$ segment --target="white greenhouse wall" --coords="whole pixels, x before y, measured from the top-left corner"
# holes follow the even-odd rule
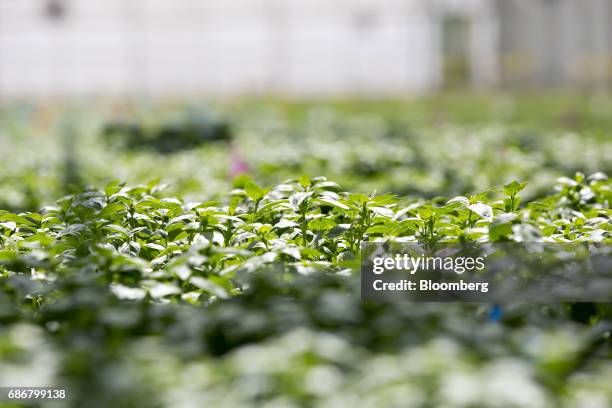
[[[435,88],[440,81],[438,29],[427,0],[82,0],[65,0],[66,12],[63,18],[54,20],[45,15],[44,0],[0,0],[0,96],[145,95],[194,93],[227,94],[272,92],[289,94],[414,92]]]

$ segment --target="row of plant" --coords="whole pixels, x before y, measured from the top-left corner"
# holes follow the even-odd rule
[[[533,115],[518,114],[529,101],[510,99],[509,106],[519,115],[486,115],[486,104],[475,104],[483,117],[481,121],[459,114],[471,110],[460,106],[448,109],[449,119],[437,120],[434,115],[443,111],[444,104],[430,108],[432,118],[425,120],[419,106],[399,103],[312,103],[301,106],[277,102],[239,103],[214,106],[219,115],[210,114],[212,108],[195,105],[189,107],[125,107],[119,110],[97,105],[95,115],[88,109],[69,109],[50,112],[41,107],[4,109],[0,113],[0,207],[18,211],[35,210],[60,196],[90,185],[102,185],[115,178],[138,184],[156,174],[171,187],[170,194],[190,200],[203,196],[221,198],[231,186],[236,160],[245,164],[239,167],[264,184],[273,184],[305,174],[324,174],[352,191],[366,193],[375,190],[431,198],[437,195],[456,195],[500,185],[512,179],[530,180],[524,197],[535,198],[546,192],[552,179],[578,171],[611,173],[612,144],[597,126],[581,127],[542,125],[536,121],[568,115],[562,107],[533,106]],[[588,114],[588,123],[600,123],[604,117]],[[492,100],[490,106],[508,103]]]
[[[102,190],[92,190],[66,197],[38,213],[0,213],[0,241],[5,261],[37,250],[38,261],[49,270],[73,269],[75,265],[92,268],[114,284],[121,285],[143,281],[154,284],[149,291],[159,297],[194,290],[189,299],[199,298],[201,293],[229,295],[239,289],[230,283],[240,272],[279,262],[294,272],[306,274],[318,269],[333,269],[340,271],[357,258],[361,243],[368,240],[387,239],[433,243],[440,241],[516,241],[523,242],[552,241],[572,241],[609,242],[611,229],[609,204],[612,194],[607,177],[601,172],[587,177],[579,173],[574,179],[562,178],[557,181],[558,194],[521,206],[519,194],[526,184],[512,181],[500,190],[492,189],[467,197],[441,198],[428,202],[400,198],[390,195],[367,195],[342,192],[338,184],[324,179],[303,177],[265,190],[246,178],[237,179],[228,204],[216,202],[184,202],[175,198],[159,198],[159,185],[128,187],[114,181]]]
[[[117,182],[67,196],[37,212],[0,212],[0,371],[8,374],[2,381],[66,384],[74,394],[74,406],[192,406],[194,401],[222,406],[341,406],[558,407],[608,406],[612,401],[609,385],[611,312],[610,304],[503,305],[503,313],[498,306],[420,304],[416,306],[364,303],[359,298],[358,264],[360,242],[387,239],[432,243],[440,241],[560,241],[612,242],[611,181],[602,173],[559,179],[549,194],[535,201],[520,202],[525,184],[516,181],[472,195],[443,197],[427,200],[386,195],[349,193],[325,178],[301,177],[264,189],[247,178],[238,178],[228,196],[218,201],[185,201],[165,194],[158,183],[131,187]]]

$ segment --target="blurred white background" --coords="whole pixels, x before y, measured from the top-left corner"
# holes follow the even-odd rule
[[[99,96],[214,94],[267,94],[298,95],[325,94],[394,94],[435,91],[445,87],[538,86],[610,86],[612,75],[612,2],[605,0],[160,0],[0,0],[0,97]]]

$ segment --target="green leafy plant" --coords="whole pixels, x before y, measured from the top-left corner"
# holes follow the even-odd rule
[[[231,102],[223,110],[232,127],[232,145],[192,140],[198,120],[182,116],[175,122],[164,108],[141,107],[135,116],[146,148],[123,134],[115,142],[134,143],[134,148],[108,149],[99,132],[107,122],[102,110],[82,113],[73,124],[79,143],[62,146],[63,128],[36,129],[34,120],[20,111],[4,111],[0,129],[0,328],[0,385],[16,385],[25,377],[34,384],[67,386],[72,406],[187,406],[194,401],[207,406],[317,406],[580,407],[595,403],[611,406],[609,348],[612,313],[610,304],[594,303],[477,305],[473,304],[379,304],[360,301],[359,266],[361,243],[375,241],[405,241],[434,245],[441,242],[582,242],[586,245],[609,245],[612,239],[609,140],[598,126],[559,130],[555,123],[564,108],[556,106],[547,117],[537,117],[534,100],[524,100],[508,118],[486,116],[491,104],[461,100],[461,109],[409,102],[293,104],[258,101],[254,104]],[[66,194],[66,157],[78,163],[79,189]],[[229,180],[228,169],[235,152],[249,163],[251,173]],[[180,137],[166,145],[152,146],[166,127]],[[583,113],[590,123],[608,124],[609,120]],[[214,131],[214,120],[201,124]],[[148,183],[138,184],[154,176],[163,178]]]

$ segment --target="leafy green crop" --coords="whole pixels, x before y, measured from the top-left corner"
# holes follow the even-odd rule
[[[607,132],[609,122],[605,101],[576,94],[571,98],[550,97],[521,99],[501,96],[484,101],[476,98],[423,101],[335,102],[284,103],[280,101],[225,102],[213,105],[219,117],[210,114],[210,108],[197,105],[129,105],[121,109],[100,104],[93,109],[69,107],[11,106],[0,109],[0,208],[16,211],[33,211],[63,195],[74,192],[71,184],[100,186],[115,178],[135,185],[156,176],[170,186],[169,194],[191,200],[207,197],[221,199],[231,187],[229,175],[234,156],[240,156],[249,167],[252,178],[269,186],[305,174],[324,175],[351,191],[366,194],[375,190],[432,199],[439,195],[460,195],[504,184],[513,179],[530,181],[521,196],[530,200],[547,194],[553,179],[577,172],[612,172],[612,143]],[[103,134],[109,123],[120,123],[111,142]],[[566,126],[565,117],[581,117],[580,126]],[[231,143],[201,143],[206,139],[228,139],[231,127]]]
[[[611,174],[610,100],[596,95],[486,95],[467,97],[463,94],[413,100],[382,101],[227,101],[214,104],[216,116],[206,107],[169,103],[76,107],[17,104],[0,108],[0,385],[58,385],[67,387],[71,398],[66,406],[101,407],[211,406],[228,407],[554,407],[575,408],[612,406],[611,304],[607,303],[521,304],[387,304],[360,301],[359,267],[361,242],[391,240],[433,244],[439,242],[611,242]],[[249,176],[232,177],[237,166]]]
[[[611,182],[603,173],[558,179],[555,192],[534,201],[519,200],[526,183],[514,182],[472,195],[423,200],[386,195],[350,193],[323,177],[301,177],[265,189],[246,177],[237,179],[232,191],[220,201],[193,202],[165,196],[161,184],[128,186],[118,182],[65,197],[38,212],[0,213],[0,371],[10,373],[25,365],[48,361],[48,369],[38,374],[38,381],[66,384],[74,393],[74,406],[187,406],[195,400],[218,406],[347,406],[583,406],[586,397],[612,403],[609,385],[611,309],[607,304],[508,305],[499,322],[487,318],[487,309],[474,305],[403,305],[362,303],[359,298],[358,266],[360,242],[386,239],[432,243],[442,241],[567,241],[612,242]],[[500,404],[490,405],[492,395]]]

